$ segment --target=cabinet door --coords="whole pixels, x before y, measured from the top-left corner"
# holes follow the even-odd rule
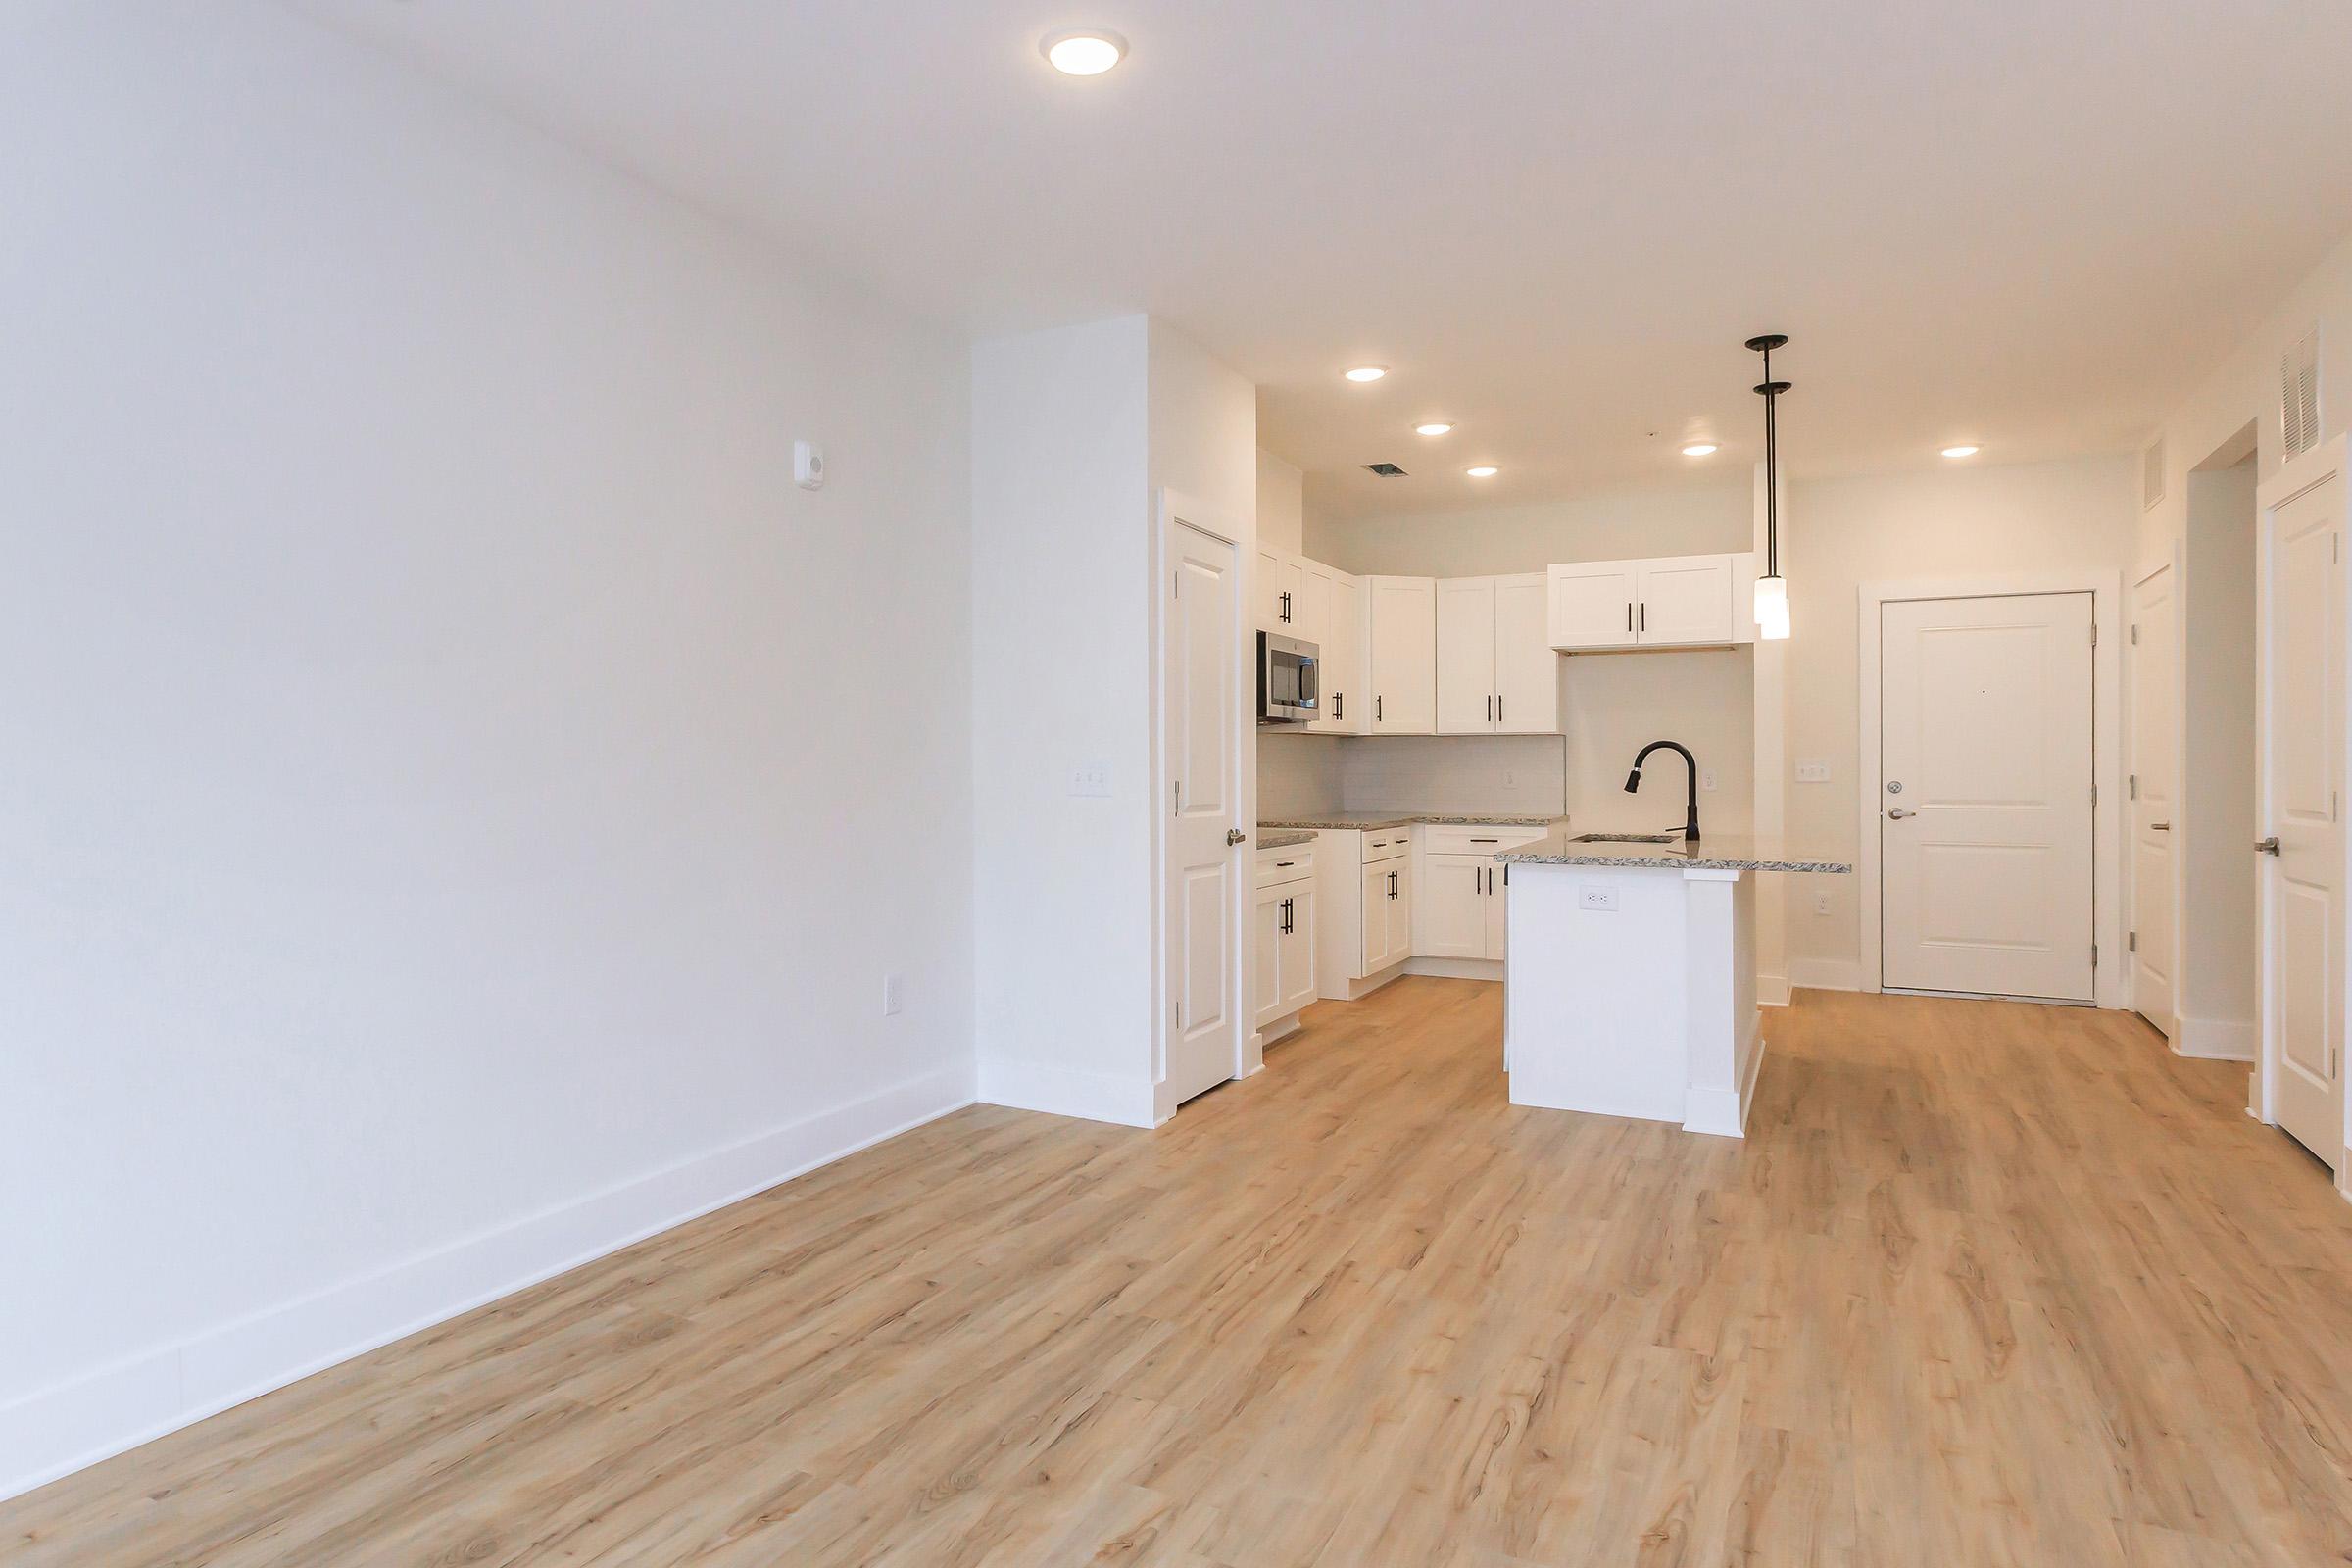
[[[1436,728],[1436,599],[1434,578],[1373,577],[1367,580],[1370,636],[1369,682],[1373,708],[1370,733],[1433,734]]]
[[[1390,906],[1390,963],[1398,962],[1412,956],[1412,937],[1415,904],[1413,858],[1407,857],[1392,863],[1397,877]]]
[[[1430,855],[1421,862],[1425,878],[1416,901],[1413,955],[1436,957],[1474,958],[1488,957],[1488,902],[1484,893],[1484,872],[1490,861],[1477,856]]]
[[[1261,1026],[1281,1015],[1281,956],[1283,900],[1295,884],[1283,884],[1261,890],[1256,895],[1252,927],[1252,970],[1250,981],[1255,1024]]]
[[[1279,935],[1280,973],[1278,1016],[1293,1014],[1317,999],[1315,906],[1315,890],[1312,880],[1288,884],[1284,889],[1290,901],[1286,925]]]
[[[1494,578],[1443,579],[1436,584],[1436,728],[1440,734],[1491,733],[1496,726],[1495,595]]]
[[[1485,957],[1499,960],[1505,956],[1507,898],[1504,876],[1505,867],[1488,862],[1485,905]]]
[[[1368,705],[1361,699],[1364,677],[1363,639],[1364,605],[1361,586],[1355,577],[1310,561],[1305,565],[1309,624],[1320,628],[1306,633],[1319,648],[1320,716],[1309,726],[1314,732],[1356,734],[1368,730]]]
[[[1391,963],[1391,910],[1395,906],[1390,897],[1390,873],[1401,862],[1390,861],[1363,868],[1362,877],[1362,976],[1369,976]]]
[[[1506,733],[1559,733],[1559,654],[1551,645],[1547,628],[1547,586],[1544,574],[1528,574],[1493,579],[1495,712],[1494,730]],[[1441,623],[1441,652],[1445,648]]]
[[[1666,558],[1641,564],[1637,624],[1640,644],[1648,646],[1725,645],[1735,641],[1732,557],[1726,556]]]
[[[1636,623],[1639,593],[1639,563],[1619,562],[1552,565],[1547,572],[1549,641],[1556,651],[1633,646],[1637,640]]]
[[[1258,557],[1257,618],[1259,628],[1289,636],[1300,635],[1297,628],[1302,609],[1303,571],[1299,560],[1261,550]]]

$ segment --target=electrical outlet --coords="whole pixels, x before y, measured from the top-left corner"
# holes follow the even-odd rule
[[[1717,773],[1712,769],[1702,770],[1700,787],[1703,792],[1714,792],[1718,788]]]
[[[906,979],[903,974],[893,973],[885,975],[883,991],[883,1011],[886,1016],[903,1013],[905,1004]]]
[[[1813,904],[1813,911],[1816,915],[1825,916],[1831,912],[1831,902],[1829,893],[1824,892],[1815,894]]]
[[[1069,775],[1068,794],[1072,797],[1095,798],[1107,798],[1111,795],[1108,763],[1096,762],[1073,768]]]
[[[1580,906],[1586,910],[1613,912],[1619,909],[1619,889],[1612,884],[1598,883],[1587,883],[1580,886]]]
[[[1505,768],[1502,773],[1502,784],[1506,789],[1515,786],[1516,780],[1516,770]]]
[[[1830,778],[1830,767],[1828,761],[1817,760],[1799,760],[1795,765],[1795,777],[1798,782],[1827,782]]]

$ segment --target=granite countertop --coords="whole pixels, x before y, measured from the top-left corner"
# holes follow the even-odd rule
[[[1309,843],[1316,837],[1312,831],[1285,829],[1268,830],[1261,828],[1257,841],[1259,849],[1282,849]]]
[[[1826,857],[1790,851],[1778,842],[1736,835],[1710,835],[1694,845],[1686,845],[1678,833],[1671,843],[1576,843],[1564,827],[1536,842],[1495,855],[1494,859],[1507,864],[1566,865],[1822,873],[1851,873],[1852,864]]]
[[[1556,814],[1535,815],[1479,815],[1437,813],[1337,813],[1326,817],[1259,822],[1261,832],[1271,830],[1379,830],[1422,824],[1544,828],[1562,828],[1568,819]]]

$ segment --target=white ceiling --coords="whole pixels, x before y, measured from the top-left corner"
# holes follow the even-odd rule
[[[974,336],[1141,310],[1163,317],[1260,384],[1262,442],[1309,471],[1323,503],[1351,514],[1528,503],[1660,478],[1733,483],[1760,447],[1750,333],[1787,331],[1784,453],[1797,474],[1912,465],[1964,438],[2000,462],[2127,448],[2352,221],[2352,90],[2347,90],[2343,0],[1992,0],[1929,8],[1887,0],[297,0],[303,9],[405,51],[556,132],[773,236],[795,253]],[[1133,54],[1105,77],[1060,78],[1037,55],[1042,34],[1082,24],[1123,31]],[[1350,387],[1338,371],[1367,359],[1395,367],[1385,383]],[[1672,451],[1701,433],[1726,444],[1706,466]],[[1354,466],[1383,459],[1406,465],[1411,480],[1374,481]],[[1453,418],[1455,435],[1425,441],[1408,427],[1422,417]],[[1478,460],[1505,469],[1482,484],[1458,471]]]

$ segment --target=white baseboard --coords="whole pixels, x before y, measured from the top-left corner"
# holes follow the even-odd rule
[[[1416,956],[1405,961],[1402,972],[1409,975],[1479,980],[1500,982],[1504,975],[1504,964],[1499,960]]]
[[[1789,1004],[1790,995],[1790,983],[1786,975],[1758,972],[1755,980],[1756,1002],[1759,1006],[1786,1006]]]
[[[1790,988],[1847,991],[1859,991],[1861,987],[1861,966],[1857,958],[1791,957],[1788,961],[1788,982]]]
[[[2174,1053],[2184,1057],[2244,1062],[2255,1061],[2259,1043],[2259,1026],[2252,1020],[2202,1019],[2180,1014],[2177,1019],[2177,1031],[2171,1043]]]
[[[1685,1131],[1727,1137],[1743,1137],[1746,1121],[1765,1050],[1765,1040],[1759,1014],[1751,1013],[1745,1050],[1745,1061],[1737,1090],[1692,1088],[1687,1092],[1684,1124]]]
[[[978,1101],[984,1103],[1149,1129],[1162,1120],[1155,1105],[1155,1085],[1145,1075],[1129,1078],[1020,1059],[982,1059],[978,1072]]]
[[[901,1083],[875,1095],[418,1255],[0,1405],[0,1498],[13,1496],[742,1200],[973,1102],[969,1073],[957,1066]]]

